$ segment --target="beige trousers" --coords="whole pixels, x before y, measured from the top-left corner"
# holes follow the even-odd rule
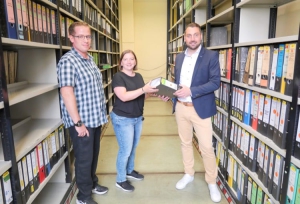
[[[211,118],[201,119],[196,112],[193,106],[186,106],[182,104],[177,102],[175,110],[175,114],[178,127],[178,131],[181,141],[181,149],[183,158],[184,170],[186,174],[193,176],[195,172],[194,167],[194,160],[193,145],[192,141],[193,137],[193,129],[194,127],[199,144],[199,146],[203,160],[205,171],[205,179],[208,184],[216,184],[217,172],[216,158],[214,153],[214,149],[212,145],[212,125]]]

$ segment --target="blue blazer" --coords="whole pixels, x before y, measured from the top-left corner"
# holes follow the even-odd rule
[[[206,48],[202,47],[198,56],[195,66],[192,78],[191,87],[190,87],[192,95],[191,97],[195,109],[200,118],[204,119],[212,116],[216,114],[216,107],[214,91],[220,87],[220,73],[219,56],[218,52],[205,49]],[[180,75],[183,62],[185,55],[183,51],[182,53],[178,54],[175,61],[175,83],[179,85],[180,79]],[[175,107],[177,102],[177,98],[173,98],[173,114],[175,111]]]

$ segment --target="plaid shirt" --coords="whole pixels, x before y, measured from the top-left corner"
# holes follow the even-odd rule
[[[108,122],[106,115],[106,101],[103,88],[102,81],[102,75],[98,68],[94,62],[92,56],[88,54],[89,59],[84,58],[73,48],[63,56],[60,60],[57,66],[57,71],[59,83],[59,87],[69,86],[73,86],[76,100],[77,106],[81,120],[86,127],[95,128]],[[65,105],[63,101],[62,97],[60,97],[60,102],[62,113],[63,121],[66,128],[73,126],[75,121],[73,121],[68,113]]]

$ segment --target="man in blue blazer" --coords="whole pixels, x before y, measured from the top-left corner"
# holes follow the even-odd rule
[[[216,108],[214,91],[220,87],[220,67],[219,63],[218,52],[208,50],[201,46],[202,36],[200,25],[194,23],[187,25],[184,35],[184,40],[187,47],[185,51],[177,55],[175,63],[175,83],[180,85],[182,88],[175,92],[173,111],[175,114],[178,127],[178,131],[181,141],[181,147],[185,174],[182,179],[177,182],[176,189],[183,189],[189,183],[193,181],[194,177],[194,164],[193,145],[192,141],[194,128],[198,140],[205,169],[205,179],[208,185],[212,201],[216,202],[220,202],[221,196],[216,184],[217,170],[216,160],[212,143],[212,127],[211,116],[216,115]]]

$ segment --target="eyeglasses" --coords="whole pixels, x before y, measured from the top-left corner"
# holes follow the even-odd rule
[[[90,35],[85,36],[83,35],[76,36],[72,35],[72,36],[77,38],[81,40],[88,39],[86,40],[91,40],[92,36]]]

